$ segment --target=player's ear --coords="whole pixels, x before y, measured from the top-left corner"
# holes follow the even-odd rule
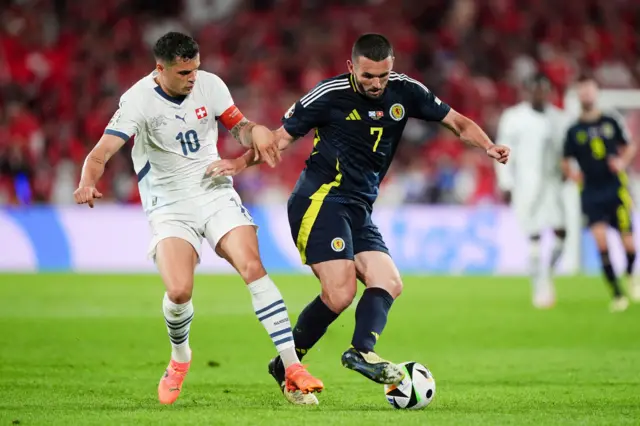
[[[348,70],[350,73],[354,73],[354,65],[352,61],[348,59],[347,62],[346,60]]]
[[[159,73],[160,72],[164,71],[165,68],[163,64],[159,62],[157,62],[156,65],[156,69]]]

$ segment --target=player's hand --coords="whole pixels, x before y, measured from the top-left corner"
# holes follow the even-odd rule
[[[207,176],[211,176],[213,178],[223,176],[234,176],[240,173],[247,167],[246,163],[242,156],[234,159],[224,159],[216,161],[209,165],[205,173]]]
[[[74,198],[77,204],[88,204],[90,208],[94,208],[94,200],[97,199],[102,198],[103,195],[96,188],[92,186],[82,186],[74,191]]]
[[[254,161],[263,160],[271,167],[275,167],[281,160],[280,152],[277,141],[275,138],[273,133],[267,128],[263,126],[255,126],[252,130],[252,138],[255,151],[255,156]]]
[[[494,145],[486,150],[487,155],[502,164],[506,164],[508,160],[510,153],[510,148],[506,146],[502,145]]]
[[[568,178],[579,186],[583,185],[583,175],[581,171],[576,170],[572,170],[568,177]]]
[[[617,174],[623,171],[625,167],[622,161],[619,157],[615,156],[614,156],[607,158],[607,161],[609,168],[612,173]]]

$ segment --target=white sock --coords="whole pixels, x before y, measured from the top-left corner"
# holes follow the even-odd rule
[[[265,328],[280,355],[285,367],[299,362],[296,352],[290,322],[285,304],[279,290],[267,274],[247,286],[252,296],[252,302],[255,313],[259,320]]]
[[[565,239],[560,239],[562,238],[555,237],[550,262],[550,274],[554,271],[559,260],[562,254],[564,247]]]
[[[168,332],[172,347],[172,359],[178,362],[189,362],[191,359],[191,351],[189,345],[189,337],[190,325],[194,315],[194,308],[191,300],[183,304],[176,304],[169,299],[166,292],[163,301],[163,310]]]
[[[529,256],[529,260],[530,276],[532,281],[532,285],[534,293],[538,291],[542,285],[541,280],[542,278],[540,260],[540,254],[541,250],[540,245],[540,240],[530,240]]]

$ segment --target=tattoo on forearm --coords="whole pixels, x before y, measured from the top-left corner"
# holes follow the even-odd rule
[[[256,124],[245,119],[243,119],[230,130],[231,135],[242,145],[246,147],[252,147],[252,130],[255,125]]]
[[[240,135],[241,130],[249,123],[248,121],[243,119],[230,130],[231,135],[237,140],[239,141]]]

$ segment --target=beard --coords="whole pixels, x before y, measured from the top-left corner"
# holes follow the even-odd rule
[[[371,88],[370,90],[366,90],[363,85],[359,82],[355,76],[354,75],[354,80],[358,91],[365,96],[371,99],[379,99],[383,92],[384,92],[384,88],[379,89],[375,92],[371,92]]]
[[[587,101],[589,102],[581,102],[581,106],[582,110],[587,112],[592,111],[595,107],[595,102]]]

